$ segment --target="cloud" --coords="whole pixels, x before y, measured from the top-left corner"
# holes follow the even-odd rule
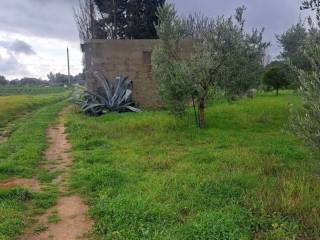
[[[42,37],[68,40],[71,41],[78,41],[78,33],[73,14],[73,7],[77,5],[78,0],[11,0],[9,1],[1,1],[0,14],[0,29],[3,31],[26,34]]]
[[[13,41],[0,41],[0,46],[4,47],[5,48],[9,51],[13,53],[14,54],[21,54],[30,55],[34,55],[37,53],[33,50],[32,46],[25,42],[20,40],[17,40]]]
[[[0,47],[0,74],[3,75],[10,76],[23,75],[21,76],[30,74],[26,67],[26,66],[19,62],[19,61],[14,53],[10,51],[6,48],[2,47]]]
[[[301,0],[265,0],[267,1],[259,0],[200,0],[196,1],[178,0],[168,0],[176,5],[178,12],[185,15],[194,11],[203,13],[205,15],[213,17],[220,15],[230,16],[234,15],[235,9],[240,6],[245,5],[247,10],[245,16],[247,21],[246,23],[249,31],[253,28],[265,28],[265,40],[270,41],[272,45],[269,51],[273,57],[279,54],[280,50],[281,50],[274,35],[284,33],[291,25],[296,24],[300,17],[303,18],[307,16],[310,12],[306,11],[300,11],[299,7],[301,3]]]

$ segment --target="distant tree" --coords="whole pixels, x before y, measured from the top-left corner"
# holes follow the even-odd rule
[[[23,78],[20,80],[20,84],[36,85],[41,85],[46,83],[43,80],[35,78],[29,78],[25,77],[27,78]]]
[[[268,66],[267,66],[263,79],[263,83],[268,87],[273,89],[276,90],[276,94],[278,97],[279,93],[279,89],[286,87],[288,87],[290,83],[288,77],[288,70],[287,70],[285,65],[281,62],[275,61],[277,62],[273,62]]]
[[[61,85],[59,86],[67,85],[69,84],[69,80],[68,75],[63,74],[59,73],[52,74],[54,73],[50,72],[47,76],[49,80],[49,84],[52,85]]]
[[[289,62],[294,66],[300,69],[308,70],[311,67],[308,58],[304,55],[305,43],[306,40],[308,36],[308,32],[304,25],[300,22],[291,27],[284,33],[278,36],[277,37],[278,41],[283,49],[280,56],[280,59]]]
[[[0,85],[4,85],[8,84],[9,80],[8,82],[5,77],[1,75],[0,76]]]
[[[85,84],[85,78],[83,73],[78,73],[80,74],[71,77],[71,80],[72,84],[86,85]]]
[[[52,85],[59,85],[57,86],[69,85],[69,80],[68,75],[63,74],[59,73],[55,73],[50,72],[47,76],[49,80],[49,84]],[[74,76],[70,76],[71,84],[76,84],[83,85],[85,84],[84,75],[83,73],[79,73],[78,75]]]

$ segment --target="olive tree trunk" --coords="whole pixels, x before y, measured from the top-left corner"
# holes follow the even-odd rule
[[[199,126],[200,128],[204,128],[205,126],[205,99],[203,96],[201,99],[200,97],[199,104],[199,119],[198,117],[199,122]]]

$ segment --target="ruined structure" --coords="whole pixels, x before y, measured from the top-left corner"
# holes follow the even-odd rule
[[[102,71],[108,79],[113,79],[120,74],[127,76],[133,81],[133,99],[138,106],[144,108],[157,108],[163,106],[157,89],[157,85],[151,74],[151,58],[153,49],[159,45],[160,41],[158,40],[92,40],[82,45],[82,50],[84,54],[84,61],[86,72],[86,83],[87,87],[90,91],[94,91],[99,87],[99,83],[92,75],[92,71]],[[182,44],[182,56],[190,56],[193,48],[193,44],[191,40],[185,40]]]

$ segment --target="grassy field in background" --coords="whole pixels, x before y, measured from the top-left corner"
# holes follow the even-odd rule
[[[29,115],[27,119],[20,119],[15,122],[15,129],[7,141],[0,145],[0,180],[6,179],[12,177],[32,178],[36,174],[39,180],[46,182],[50,176],[49,172],[39,168],[39,164],[43,157],[43,152],[47,147],[45,131],[49,124],[53,122],[56,118],[58,113],[66,103],[65,101],[57,101],[56,97],[50,96],[43,98],[37,100],[43,105],[46,100],[47,104],[36,110]],[[34,214],[38,214],[44,210],[50,207],[55,203],[57,195],[57,188],[47,182],[46,187],[41,189],[41,192],[35,193],[22,188],[4,189],[0,190],[0,240],[11,240],[21,233]]]
[[[34,85],[36,86],[28,85],[0,85],[0,96],[22,95],[35,95],[61,93],[66,91],[67,89],[63,87],[57,86],[40,86]]]
[[[63,92],[58,94],[53,94],[34,96],[17,95],[11,96],[0,96],[0,130],[6,126],[9,122],[20,117],[21,116],[38,108],[55,102],[59,101],[64,98],[70,93],[66,92]]]
[[[215,239],[220,240],[235,239],[320,239],[320,177],[319,160],[311,156],[309,150],[294,137],[284,130],[289,117],[289,104],[300,105],[299,97],[289,94],[276,97],[270,94],[267,96],[260,96],[252,100],[243,100],[233,103],[213,103],[207,110],[207,128],[203,130],[196,129],[191,112],[183,120],[176,120],[166,112],[146,112],[139,114],[110,114],[96,118],[84,116],[76,110],[69,114],[67,125],[75,159],[71,177],[71,184],[74,190],[80,192],[88,199],[90,206],[90,213],[96,220],[95,231],[101,239]]]

